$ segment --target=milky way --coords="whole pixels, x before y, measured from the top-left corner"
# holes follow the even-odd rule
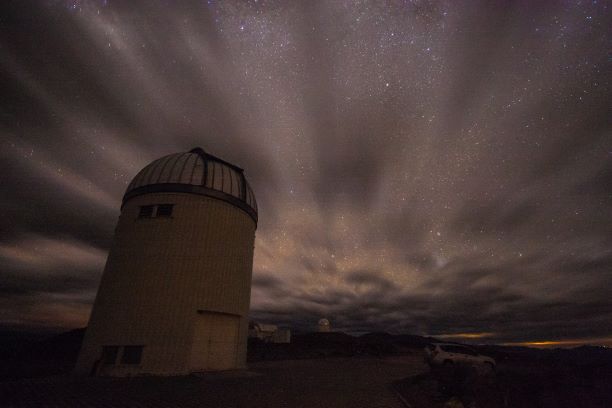
[[[453,1],[197,1],[41,1],[7,1],[0,6],[0,138],[1,142],[0,257],[0,322],[4,327],[64,329],[86,325],[126,186],[138,170],[157,157],[198,146],[244,168],[260,203],[251,306],[253,318],[308,331],[325,315],[336,329],[357,332],[376,330],[470,338],[493,342],[562,341],[612,342],[612,169],[611,94],[612,6],[609,2]]]

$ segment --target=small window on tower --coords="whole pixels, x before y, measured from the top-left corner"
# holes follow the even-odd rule
[[[143,346],[124,346],[121,361],[122,364],[140,364],[142,358]]]
[[[157,206],[157,212],[156,216],[159,217],[169,217],[172,215],[173,209],[173,204],[161,204]]]
[[[142,218],[151,218],[153,215],[154,207],[155,206],[151,205],[140,206],[139,216],[137,217]]]
[[[119,346],[103,346],[102,351],[102,357],[101,359],[103,364],[108,365],[114,365],[116,362],[119,350]]]

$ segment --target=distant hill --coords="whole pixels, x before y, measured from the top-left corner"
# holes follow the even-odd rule
[[[265,343],[255,340],[249,340],[248,357],[250,361],[331,357],[374,356],[381,356],[399,354],[423,348],[434,339],[413,335],[392,335],[384,332],[368,333],[358,337],[340,332],[334,332],[320,333],[310,333],[296,334],[292,336],[292,342],[288,344],[281,344]]]
[[[81,328],[60,334],[46,337],[36,333],[2,333],[0,345],[0,379],[15,378],[32,378],[67,373],[71,371],[75,364],[86,328]]]

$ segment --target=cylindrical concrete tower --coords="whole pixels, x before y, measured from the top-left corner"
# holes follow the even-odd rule
[[[121,213],[75,371],[84,374],[121,376],[143,374],[176,375],[197,371],[234,369],[245,367],[254,242],[257,219],[257,207],[254,195],[240,168],[196,148],[187,153],[172,154],[154,161],[139,172],[129,186],[124,196]]]

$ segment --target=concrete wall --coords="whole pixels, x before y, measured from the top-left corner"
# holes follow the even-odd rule
[[[242,210],[224,201],[199,195],[178,193],[154,193],[135,197],[126,202],[121,213],[76,368],[77,373],[89,374],[96,365],[98,373],[117,376],[139,374],[176,375],[198,370],[246,367],[246,346],[255,231],[256,225],[252,218]],[[99,367],[98,362],[104,345],[144,345],[141,364],[121,364]],[[139,206],[153,204],[174,204],[172,218],[138,218]],[[207,349],[206,360],[198,356],[198,350],[205,350],[201,343],[211,341],[211,335],[213,340],[226,337],[235,343],[235,358],[227,357],[228,345],[223,343],[219,352]],[[223,362],[214,361],[217,355]]]

